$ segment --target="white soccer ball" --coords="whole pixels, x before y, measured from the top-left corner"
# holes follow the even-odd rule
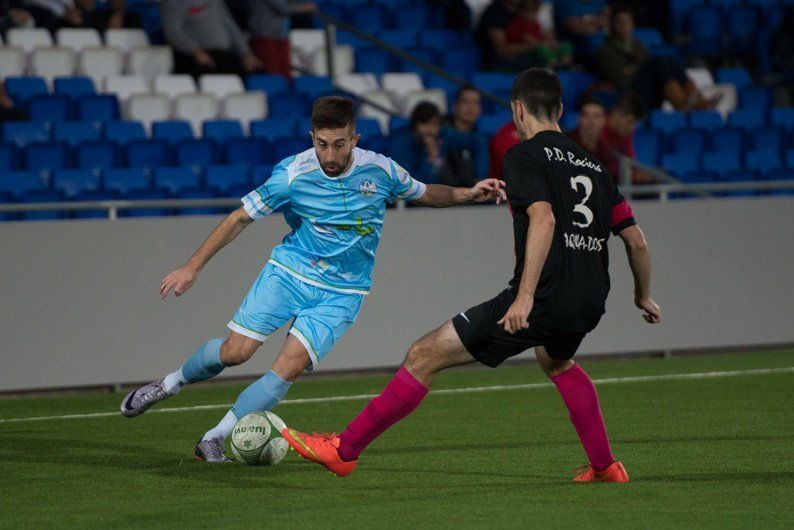
[[[282,461],[288,450],[288,442],[282,437],[281,432],[286,426],[280,417],[268,411],[258,411],[246,415],[238,420],[232,432],[231,439],[231,448],[235,457],[240,461],[250,465],[277,465]]]

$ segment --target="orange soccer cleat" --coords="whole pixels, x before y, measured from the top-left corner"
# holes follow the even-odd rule
[[[358,459],[348,462],[341,459],[338,452],[339,438],[336,433],[314,433],[310,434],[299,432],[290,428],[282,429],[282,435],[296,452],[304,458],[320,464],[324,466],[337,476],[342,477],[349,475],[356,467]]]
[[[573,481],[578,482],[615,482],[622,483],[629,482],[629,479],[625,469],[621,462],[616,461],[602,471],[595,471],[591,465],[580,469],[587,469],[583,473],[573,478]]]

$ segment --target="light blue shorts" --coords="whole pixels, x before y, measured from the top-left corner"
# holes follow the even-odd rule
[[[314,369],[355,321],[363,302],[363,295],[342,293],[322,288],[303,282],[272,263],[267,263],[239,308],[228,325],[229,329],[247,337],[264,342],[268,336],[285,324],[288,320],[293,319],[289,332],[307,348]]]

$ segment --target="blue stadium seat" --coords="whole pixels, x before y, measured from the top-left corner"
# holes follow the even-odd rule
[[[786,168],[794,170],[794,149],[788,149],[786,152],[785,156]]]
[[[126,193],[126,199],[131,200],[156,200],[169,199],[170,196],[167,190],[159,188],[146,188],[142,189],[133,189]],[[132,208],[134,209],[120,210],[120,217],[136,217],[159,216],[169,215],[171,211],[165,208]]]
[[[83,142],[100,139],[102,128],[100,124],[95,122],[84,122],[79,121],[75,122],[58,122],[53,124],[53,140],[66,143],[73,147]]]
[[[115,167],[119,165],[121,159],[119,150],[115,143],[101,140],[103,141],[92,141],[79,144],[76,148],[75,163],[76,167],[90,169],[103,169]]]
[[[17,196],[28,190],[46,189],[48,186],[46,175],[38,171],[26,170],[20,171],[16,170],[0,172],[0,191],[8,192]]]
[[[743,152],[746,147],[746,132],[742,129],[725,127],[714,131],[712,137],[712,149],[716,151],[732,151]]]
[[[283,139],[275,143],[271,151],[272,155],[270,162],[276,163],[288,157],[301,152],[311,147],[311,139],[307,136],[296,136]]]
[[[297,130],[297,120],[293,118],[269,118],[262,120],[255,120],[250,123],[250,134],[251,136],[264,138],[272,142],[278,139],[292,136],[296,134]]]
[[[227,120],[212,120],[204,122],[202,128],[204,138],[216,141],[222,144],[230,139],[245,137],[241,123],[236,120]]]
[[[719,68],[716,73],[716,79],[717,83],[731,83],[735,85],[738,90],[753,84],[752,78],[747,70],[743,68]]]
[[[572,131],[577,128],[578,125],[579,113],[575,111],[570,111],[566,109],[561,118],[559,123],[563,132],[567,132]],[[493,113],[490,115],[496,116],[503,124],[511,119],[509,113],[507,113],[507,120],[504,113]],[[478,126],[482,129],[480,120]],[[489,135],[494,133],[485,133]]]
[[[478,122],[478,130],[491,138],[505,123],[504,116],[501,114],[490,114],[486,115],[482,115]]]
[[[294,93],[279,93],[272,96],[269,100],[269,118],[289,118],[298,119],[302,117],[310,115],[311,107],[311,102],[305,95]]]
[[[125,146],[130,142],[134,140],[145,140],[147,136],[142,123],[137,121],[126,121],[113,120],[104,124],[104,138],[110,141],[114,141],[121,146]]]
[[[492,72],[481,71],[472,73],[471,81],[474,86],[480,89],[489,91],[506,90],[510,90],[514,81],[515,77],[514,75],[500,72]]]
[[[455,31],[448,29],[425,29],[419,32],[419,44],[425,47],[444,52],[455,49],[463,44],[460,39],[460,37]]]
[[[435,51],[428,48],[414,47],[404,49],[406,52],[427,63],[434,64],[438,63],[437,54]],[[424,76],[428,71],[408,60],[403,59],[398,61],[399,70],[403,72],[413,72]]]
[[[38,142],[45,142],[50,140],[51,129],[49,123],[40,121],[20,121],[18,122],[8,122],[2,123],[3,137],[5,141],[13,144],[20,149],[29,143]]]
[[[254,186],[258,186],[268,180],[272,174],[274,166],[270,164],[265,164],[261,165],[255,165],[250,168],[251,181]]]
[[[747,152],[746,157],[746,168],[750,170],[758,171],[762,176],[770,172],[783,169],[783,165],[779,152],[768,150],[756,150]]]
[[[48,95],[49,91],[46,83],[44,79],[40,77],[26,77],[7,77],[5,80],[5,88],[7,93],[16,107],[22,107],[26,108],[29,100],[36,95]]]
[[[35,170],[51,170],[69,167],[71,163],[69,150],[67,144],[53,142],[30,143],[23,149],[23,161],[22,165],[24,169]]]
[[[392,18],[395,22],[395,26],[401,30],[411,32],[415,35],[420,31],[429,28],[431,23],[429,10],[427,6],[422,3],[417,5],[401,6],[394,9],[392,14]]]
[[[99,190],[100,184],[99,173],[85,169],[61,169],[53,172],[52,179],[53,187],[62,191],[67,198],[72,198],[84,192]]]
[[[652,166],[658,165],[660,155],[662,151],[663,141],[662,135],[658,131],[646,128],[636,130],[633,138],[635,150],[637,154],[637,158],[641,163]]]
[[[644,44],[646,48],[650,48],[654,46],[664,45],[665,43],[664,39],[661,33],[657,28],[649,27],[643,27],[639,28],[636,28],[634,32],[634,37]]]
[[[356,49],[361,47],[370,45],[370,43],[346,31],[342,30],[337,30],[337,43],[344,45],[349,45]]]
[[[77,114],[79,119],[83,121],[95,121],[104,122],[112,120],[118,120],[120,115],[118,100],[115,95],[85,95],[78,98],[77,102],[78,110]]]
[[[209,188],[203,188],[195,187],[183,189],[178,193],[178,198],[183,199],[209,199],[218,197],[215,191]],[[176,213],[180,215],[215,215],[223,212],[223,208],[201,206],[203,207],[192,207],[177,209]]]
[[[362,135],[363,137],[379,135],[381,134],[380,124],[379,121],[373,118],[358,118],[356,121],[356,132]]]
[[[772,126],[761,126],[750,131],[749,135],[751,139],[750,148],[756,150],[768,150],[777,151],[778,153],[782,152],[785,147],[785,133],[781,128]]]
[[[159,167],[154,170],[154,183],[156,187],[164,188],[174,195],[178,195],[184,190],[199,187],[200,183],[200,173],[188,167]]]
[[[563,104],[564,108],[578,108],[578,104],[582,94],[597,80],[594,76],[586,72],[580,71],[562,71],[558,73],[563,90]],[[510,87],[505,88],[509,91]]]
[[[12,143],[0,143],[0,171],[8,171],[17,169],[19,163],[17,149]]]
[[[94,84],[91,78],[87,77],[59,77],[54,80],[54,88],[55,94],[63,95],[75,100],[84,95],[92,95],[96,93]]]
[[[765,115],[754,109],[737,109],[730,114],[728,122],[732,127],[737,127],[745,129],[750,129],[761,126],[765,123]]]
[[[703,129],[712,131],[724,127],[724,122],[722,117],[718,112],[710,110],[705,111],[694,111],[689,114],[689,125],[694,128]]]
[[[718,179],[717,173],[700,170],[679,174],[678,177],[682,182],[694,184],[701,183],[707,183],[716,182]]]
[[[712,151],[703,154],[703,170],[715,173],[719,175],[723,175],[741,170],[742,166],[739,152],[731,151]]]
[[[369,150],[378,153],[385,154],[387,153],[391,143],[387,137],[380,134],[365,136],[361,138],[358,144],[362,149]]]
[[[50,189],[33,189],[20,194],[18,198],[18,202],[25,203],[40,203],[63,202],[63,196],[60,190]],[[21,213],[21,219],[26,220],[44,220],[63,219],[67,217],[66,211],[58,210],[52,211],[48,210],[46,211],[33,211]]]
[[[85,202],[90,201],[108,201],[117,200],[119,196],[118,192],[111,190],[88,190],[79,192],[71,198],[71,200]],[[89,209],[87,210],[76,210],[72,211],[71,216],[76,219],[97,218],[108,218],[108,211],[104,209]]]
[[[112,168],[106,169],[103,173],[103,185],[104,189],[118,192],[127,195],[131,190],[147,188],[150,184],[150,179],[147,172],[144,168]]]
[[[70,120],[72,115],[71,102],[67,96],[61,95],[36,95],[31,98],[28,105],[28,111],[31,119],[36,121],[57,122],[64,122]]]
[[[352,17],[351,21],[352,25],[361,31],[370,34],[376,34],[382,30],[385,26],[386,13],[383,7],[375,5],[366,5],[352,9]]]
[[[127,144],[125,151],[126,157],[126,162],[129,167],[145,167],[152,168],[168,166],[171,161],[169,144],[164,140],[152,139],[154,140],[134,140]]]
[[[691,53],[704,56],[718,56],[722,51],[722,34],[723,32],[722,21],[723,10],[717,6],[705,5],[700,5],[691,10],[688,15],[688,31],[693,36],[688,48]]]
[[[786,108],[773,108],[771,112],[771,121],[773,125],[781,126],[788,130],[794,129],[794,107],[788,107]]]
[[[294,87],[297,92],[302,93],[313,99],[332,93],[334,90],[330,77],[322,76],[305,75],[294,79]]]
[[[676,130],[686,128],[687,124],[686,118],[684,114],[678,111],[668,112],[656,109],[650,113],[650,122],[651,128],[664,132],[666,134],[671,134]]]
[[[743,5],[736,5],[727,10],[727,32],[730,36],[730,49],[734,54],[745,55],[752,53],[755,45],[755,39],[759,21],[758,11],[753,6]]]
[[[228,165],[251,165],[262,164],[270,160],[269,151],[269,146],[266,140],[254,137],[252,138],[242,138],[229,140],[226,144],[224,150],[224,163]]]
[[[247,90],[253,90],[264,91],[269,95],[289,91],[289,89],[286,78],[284,76],[273,74],[254,74],[247,77],[246,82],[246,86]]]
[[[459,47],[461,48],[450,49],[441,54],[441,67],[453,75],[461,78],[468,79],[480,67],[481,55],[478,49],[471,47]]]
[[[373,46],[363,46],[355,49],[355,66],[357,72],[361,72],[372,73],[379,76],[386,72],[397,70],[396,61],[392,55],[385,51]]]
[[[156,139],[162,139],[174,144],[180,141],[193,139],[193,133],[189,122],[182,120],[168,120],[164,121],[155,121],[152,126],[152,137]]]
[[[694,153],[671,153],[663,155],[662,160],[662,167],[668,172],[679,178],[686,174],[690,174],[701,170],[699,157]]]
[[[179,141],[174,148],[176,165],[183,166],[201,167],[219,163],[221,158],[219,148],[215,142],[207,139],[191,139]]]
[[[757,85],[753,85],[742,88],[739,93],[739,107],[746,109],[752,109],[765,114],[772,105],[772,94],[768,87]]]
[[[706,150],[707,138],[705,133],[700,129],[680,129],[671,134],[670,138],[672,151],[681,153],[690,152],[700,156]]]
[[[205,179],[206,185],[215,189],[223,196],[228,196],[241,197],[249,192],[253,187],[250,181],[248,171],[246,167],[241,165],[234,166],[214,165],[206,166],[205,173]],[[229,195],[229,190],[234,187],[238,187],[245,190],[242,194],[236,193]]]
[[[392,116],[389,121],[389,132],[391,136],[394,132],[405,128],[409,127],[410,123],[408,118],[400,116]]]
[[[674,33],[680,34],[685,32],[687,24],[687,16],[690,10],[696,6],[706,3],[706,0],[669,0],[669,7]]]

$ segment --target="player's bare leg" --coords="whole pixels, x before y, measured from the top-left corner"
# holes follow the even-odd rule
[[[283,434],[292,447],[303,457],[323,465],[339,476],[346,476],[355,469],[360,453],[375,439],[391,426],[411,413],[425,397],[436,374],[446,368],[476,361],[462,344],[452,324],[449,320],[440,327],[421,338],[410,346],[402,367],[379,395],[373,399],[339,436],[335,434],[307,434],[286,428]]]
[[[569,359],[561,360],[552,358],[544,346],[540,346],[535,349],[537,359],[541,367],[554,383],[560,393],[569,412],[571,420],[591,463],[583,473],[573,479],[578,482],[628,482],[628,477],[622,463],[615,461],[612,454],[595,387],[587,374],[580,366]]]

